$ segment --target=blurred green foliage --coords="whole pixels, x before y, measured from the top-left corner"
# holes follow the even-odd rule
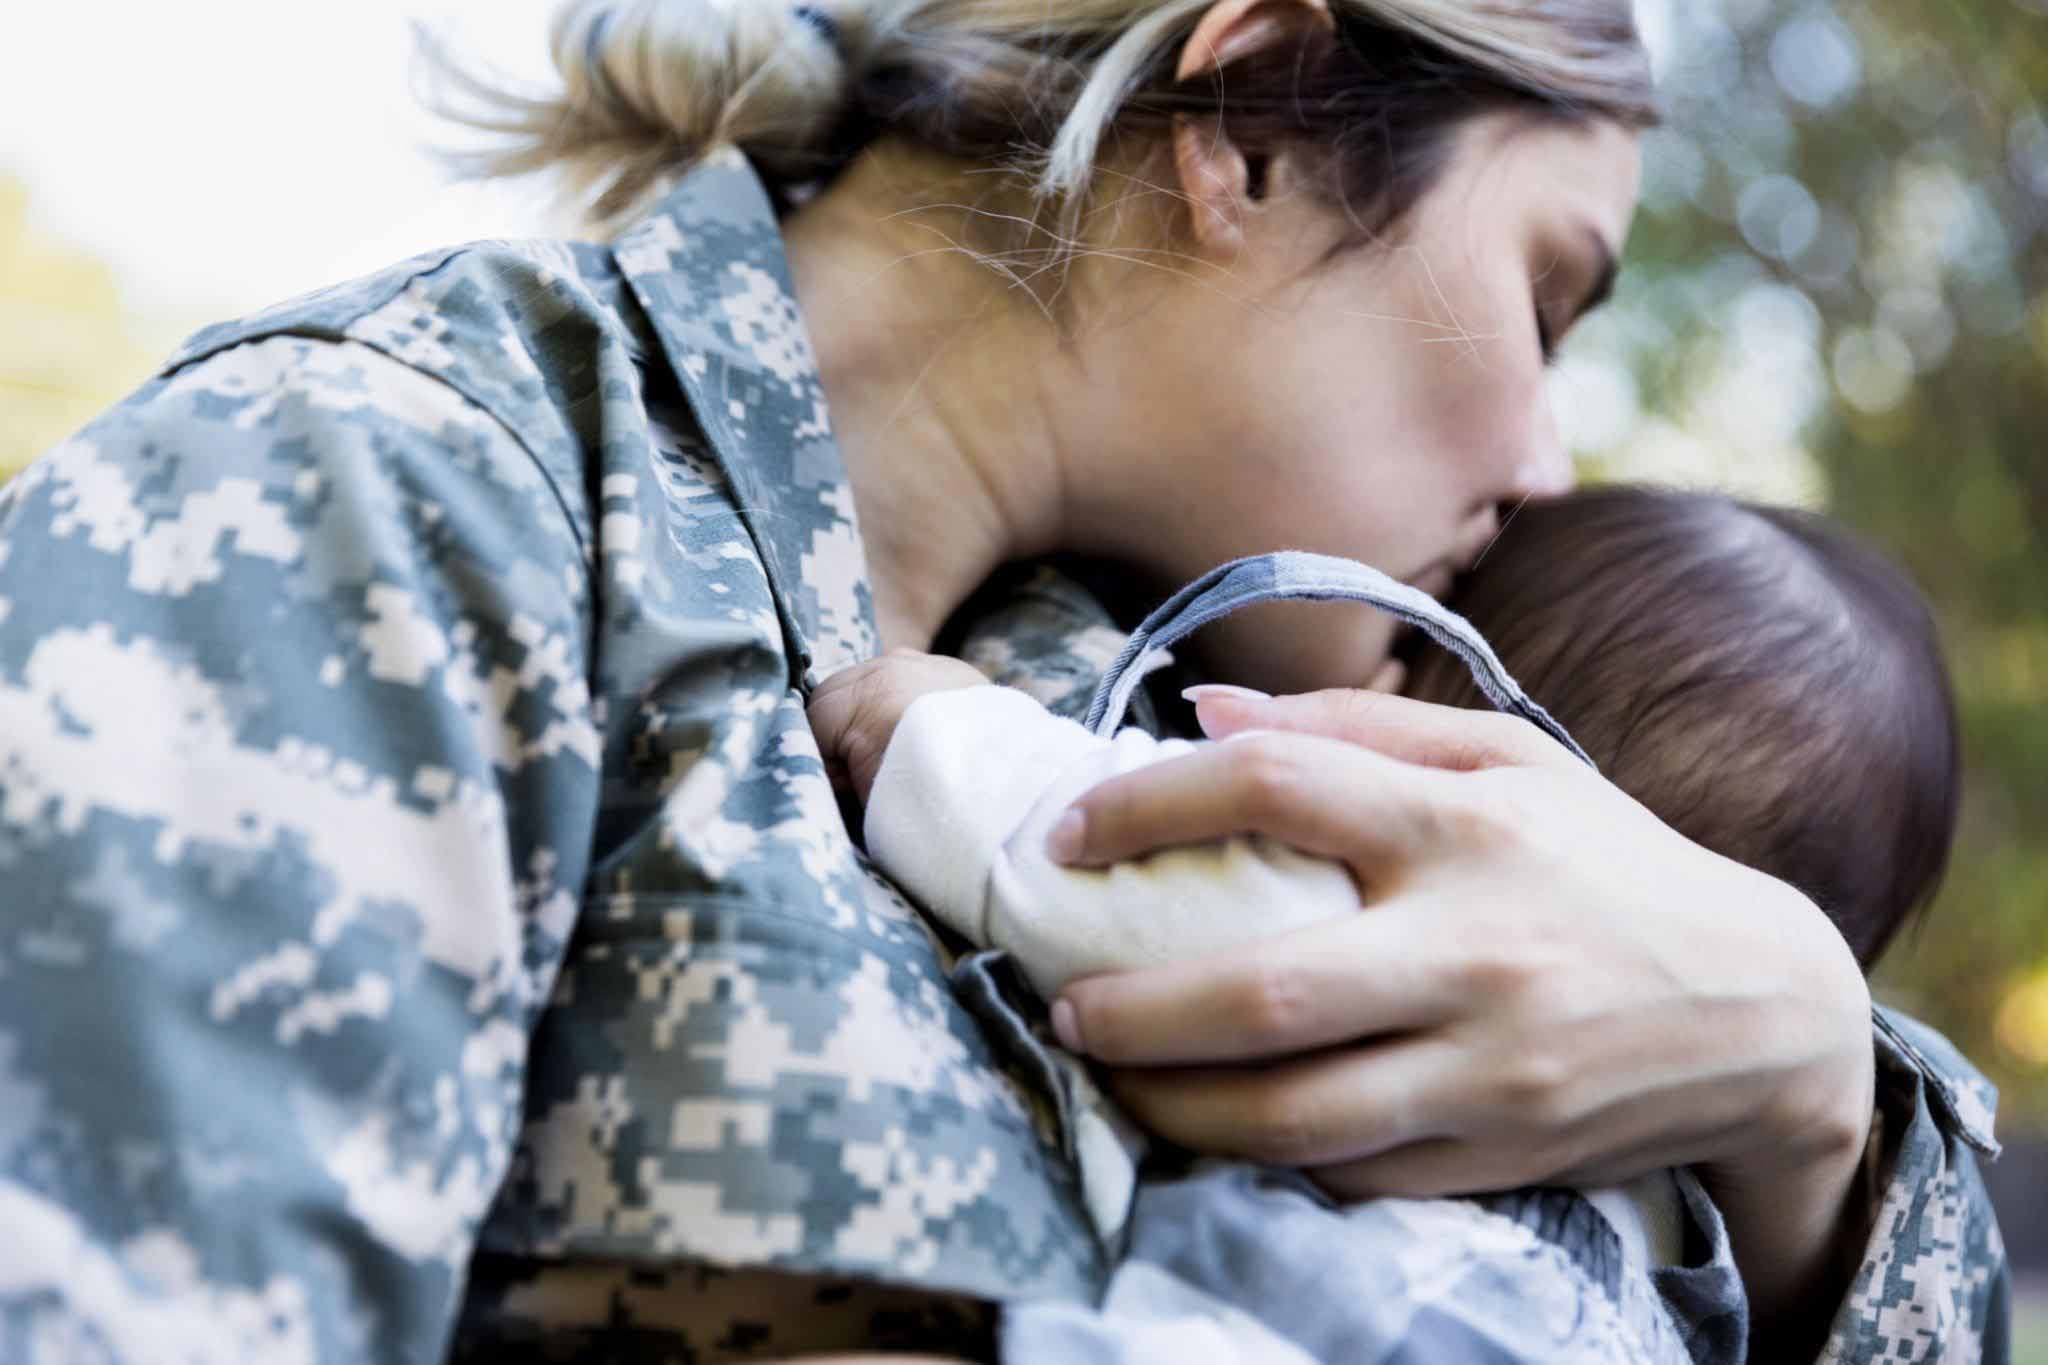
[[[2004,1130],[2048,1130],[2048,436],[2048,5],[2039,0],[1673,1],[1643,6],[1646,26],[1663,54],[1668,124],[1647,139],[1644,200],[1618,305],[1575,342],[1558,398],[1611,409],[1579,443],[1593,469],[1633,476],[1696,478],[1826,505],[1906,563],[1932,598],[1944,630],[1966,732],[1968,791],[1960,841],[1943,894],[1880,968],[1879,992],[1947,1031],[2005,1090]]]

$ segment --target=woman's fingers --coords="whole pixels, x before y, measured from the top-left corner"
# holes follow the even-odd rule
[[[1305,1052],[1362,1038],[1431,1027],[1454,1017],[1465,1005],[1460,976],[1442,956],[1458,947],[1425,914],[1410,910],[1367,911],[1203,958],[1090,978],[1068,985],[1055,1008],[1055,1019],[1067,1045],[1112,1065],[1149,1066],[1246,1061]]]
[[[1465,1105],[1453,1091],[1460,1064],[1455,1046],[1440,1038],[1423,1038],[1331,1051],[1260,1068],[1178,1069],[1123,1069],[1109,1074],[1114,1094],[1145,1127],[1191,1149],[1276,1165],[1318,1167],[1357,1160],[1457,1128]]]
[[[1426,850],[1440,824],[1443,775],[1396,762],[1351,745],[1306,734],[1252,734],[1110,780],[1079,798],[1053,832],[1049,855],[1069,865],[1106,865],[1166,847],[1241,834],[1266,834],[1305,853],[1344,861],[1363,877],[1379,862],[1406,862]]]
[[[1492,1115],[1480,1101],[1473,1109],[1474,1121],[1467,1136],[1426,1138],[1368,1156],[1320,1166],[1307,1172],[1332,1195],[1345,1200],[1390,1197],[1424,1198],[1477,1193],[1540,1183],[1593,1187],[1619,1185],[1653,1171],[1694,1163],[1719,1150],[1740,1146],[1736,1125],[1704,1117],[1674,1135],[1669,1116],[1658,1113],[1655,1104],[1636,1100],[1567,1131],[1544,1132],[1521,1115]]]
[[[1249,730],[1274,730],[1312,734],[1356,744],[1404,763],[1464,772],[1503,766],[1538,766],[1578,760],[1532,724],[1507,714],[1436,705],[1374,690],[1342,689],[1262,700],[1231,689],[1210,689],[1190,688],[1205,735],[1218,740]]]
[[[1504,1190],[1547,1179],[1551,1174],[1540,1160],[1516,1160],[1516,1153],[1496,1145],[1482,1145],[1462,1139],[1430,1137],[1373,1155],[1311,1170],[1307,1173],[1335,1197],[1349,1201],[1381,1197],[1432,1198]]]

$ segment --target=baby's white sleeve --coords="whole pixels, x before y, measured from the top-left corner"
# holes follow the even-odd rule
[[[865,830],[871,857],[933,913],[976,944],[1008,949],[1036,990],[1049,999],[1075,977],[1198,956],[1360,910],[1357,888],[1345,868],[1259,837],[1243,837],[1167,851],[1098,871],[1053,864],[1043,849],[1051,827],[1074,799],[1105,779],[1194,751],[1195,745],[1130,729],[1106,741],[1009,689],[985,687],[930,694],[909,707],[895,732],[870,797]]]
[[[933,915],[980,947],[993,946],[985,920],[989,876],[1003,845],[1061,773],[1112,745],[1075,722],[1053,715],[1021,691],[992,685],[928,693],[906,708],[886,749],[868,800],[864,828],[868,853],[885,872]]]

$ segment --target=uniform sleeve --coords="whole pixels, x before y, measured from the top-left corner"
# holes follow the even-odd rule
[[[1193,751],[1187,741],[1160,740],[1133,728],[1105,741],[1011,689],[988,687],[933,693],[910,706],[892,738],[872,794],[866,829],[871,855],[935,914],[978,945],[1005,949],[1046,999],[1077,977],[1193,957],[1359,910],[1356,886],[1343,868],[1263,838],[1238,838],[1160,853],[1098,871],[1056,865],[1043,852],[1050,829],[1072,801],[1103,780]]]
[[[1882,1007],[1876,1012],[1879,1124],[1869,1163],[1875,1219],[1847,1298],[1835,1317],[1820,1360],[1826,1365],[1902,1360],[1975,1360],[2001,1365],[2010,1359],[2010,1277],[2002,1237],[1976,1161],[1998,1154],[1992,1132],[1997,1093],[1938,1032]]]
[[[23,474],[0,500],[0,1059],[0,1359],[26,1361],[431,1360],[442,1353],[475,1231],[504,1174],[516,1128],[528,1037],[574,917],[596,799],[597,743],[586,684],[587,600],[582,552],[555,490],[512,432],[435,380],[358,344],[279,336],[222,349],[157,379]]]

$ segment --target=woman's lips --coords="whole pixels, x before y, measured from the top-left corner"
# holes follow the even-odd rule
[[[1439,562],[1404,581],[1439,600],[1447,594],[1454,580],[1454,573],[1449,565]]]

